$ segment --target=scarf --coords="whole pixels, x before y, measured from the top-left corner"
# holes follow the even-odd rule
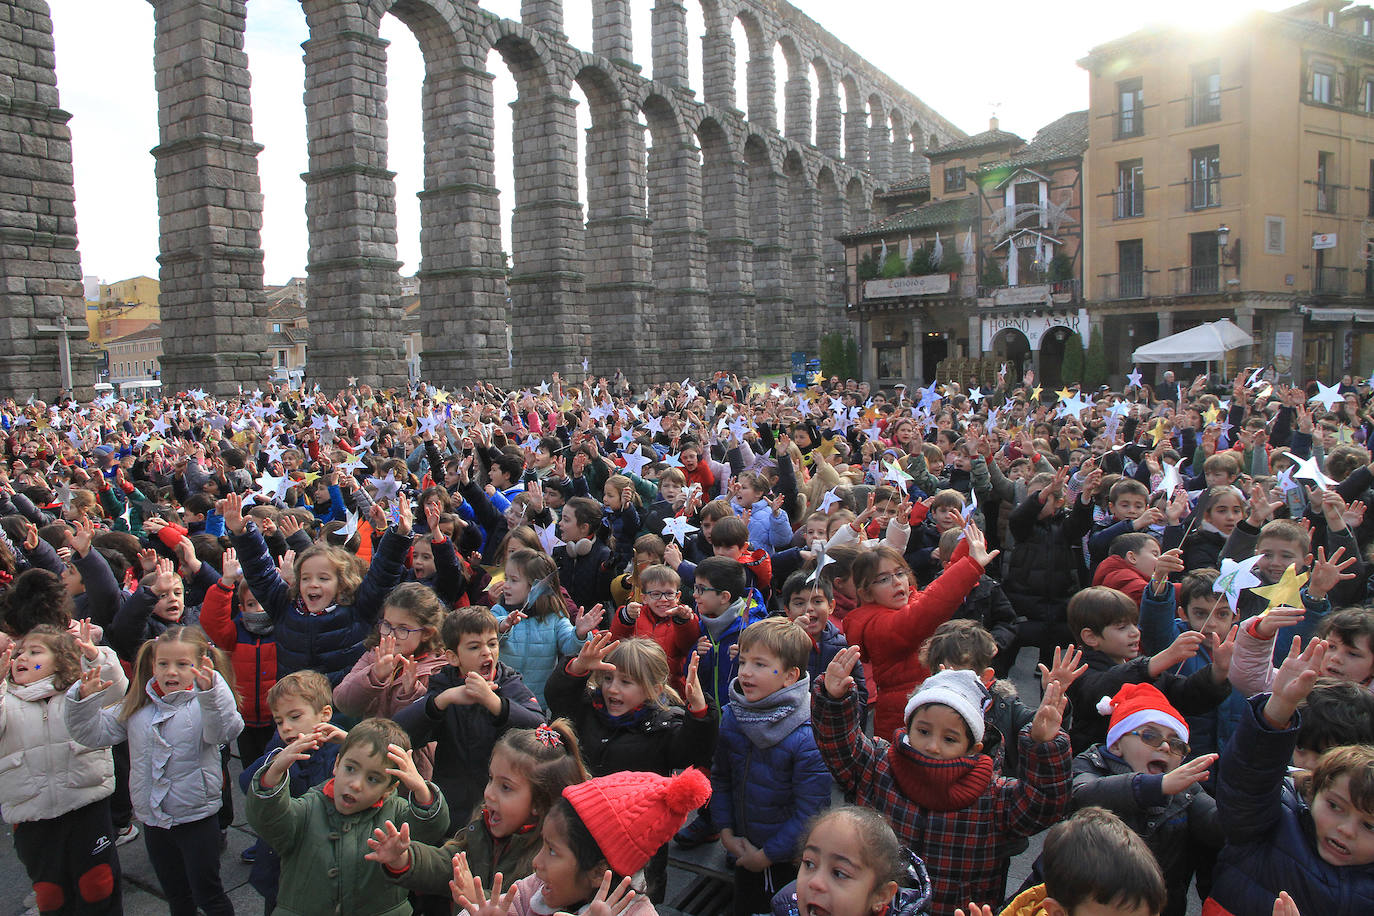
[[[647,704],[617,716],[609,714],[606,710],[602,692],[599,688],[592,693],[592,704],[594,712],[598,718],[606,727],[618,729],[636,726],[650,715],[651,709]]]
[[[757,748],[765,749],[776,745],[797,729],[808,724],[811,718],[810,701],[810,676],[804,673],[800,680],[756,701],[747,700],[739,688],[738,679],[732,680],[729,689],[729,705],[732,713],[746,735]]]
[[[891,747],[889,759],[894,777],[903,794],[919,806],[935,811],[948,811],[966,808],[987,790],[993,776],[993,761],[991,757],[981,754],[942,760],[926,757],[916,752],[908,743],[906,729],[898,730],[896,743]]]
[[[259,637],[266,637],[273,633],[274,628],[271,616],[266,612],[242,612],[241,617],[244,627],[250,634]]]
[[[37,702],[49,699],[62,691],[57,689],[53,681],[53,677],[51,675],[26,685],[20,685],[11,681],[7,685],[9,693],[17,699],[27,702]]]
[[[713,618],[700,614],[702,625],[713,642],[718,642],[734,621],[739,615],[743,607],[743,598],[734,602],[718,616]]]
[[[334,785],[336,781],[331,777],[321,788],[322,793],[332,801],[335,797]],[[385,801],[388,796],[384,796],[383,798],[372,805],[370,809],[378,809],[382,807]]]

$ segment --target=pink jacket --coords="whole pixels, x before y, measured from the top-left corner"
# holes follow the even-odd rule
[[[1264,639],[1256,634],[1255,628],[1261,618],[1257,616],[1242,623],[1238,633],[1229,675],[1230,681],[1235,688],[1248,697],[1269,691],[1277,670],[1272,665],[1275,637]]]
[[[440,653],[430,653],[419,658],[415,688],[411,691],[403,691],[399,678],[385,684],[377,681],[373,670],[377,657],[376,647],[367,650],[333,691],[333,701],[339,711],[351,716],[394,718],[395,714],[417,700],[425,697],[430,676],[448,663]],[[414,753],[416,766],[422,777],[429,780],[433,771],[434,744],[430,743]]]
[[[542,882],[537,875],[530,875],[515,883],[516,894],[509,911],[510,916],[540,916],[552,910],[542,903]],[[636,895],[629,905],[623,912],[623,916],[657,916],[657,911],[647,896],[641,893]]]

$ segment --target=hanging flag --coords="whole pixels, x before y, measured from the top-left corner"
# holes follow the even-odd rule
[[[966,264],[972,264],[975,258],[974,235],[974,231],[971,225],[967,231],[964,237],[962,253]]]
[[[886,240],[883,238],[879,260],[880,266],[886,263],[888,255],[888,248]]]
[[[931,255],[931,267],[939,267],[943,254],[943,248],[939,233],[937,230],[934,244]]]
[[[905,261],[910,262],[914,255],[912,238],[909,234],[906,239],[903,257]]]

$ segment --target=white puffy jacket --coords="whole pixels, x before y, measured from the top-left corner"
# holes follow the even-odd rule
[[[66,692],[56,689],[51,676],[24,686],[6,681],[0,691],[0,809],[9,824],[51,819],[112,795],[114,785],[113,764],[110,749],[85,747],[72,739],[65,722]],[[100,646],[98,659],[88,662],[82,657],[83,671],[99,664],[102,678],[113,684],[89,699],[97,707],[119,702],[129,684],[113,650]]]
[[[210,690],[194,688],[159,697],[152,678],[145,686],[149,701],[121,723],[116,710],[101,709],[94,697],[79,701],[79,684],[69,690],[66,711],[67,726],[75,740],[89,747],[107,747],[128,738],[131,758],[130,793],[135,813],[144,824],[164,828],[195,822],[216,813],[221,808],[223,780],[219,747],[234,739],[244,727],[233,692],[217,672]]]

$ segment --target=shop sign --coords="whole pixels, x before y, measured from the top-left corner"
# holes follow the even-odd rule
[[[1020,331],[1026,338],[1032,351],[1038,350],[1045,335],[1053,328],[1062,327],[1079,334],[1085,347],[1090,343],[1090,324],[1086,308],[1075,311],[1037,316],[1029,313],[997,315],[986,315],[981,317],[982,337],[982,349],[986,354],[992,351],[994,338],[1004,330],[1013,329]]]
[[[866,281],[864,285],[864,298],[869,299],[929,295],[948,293],[951,287],[949,274],[933,274],[924,276]]]

